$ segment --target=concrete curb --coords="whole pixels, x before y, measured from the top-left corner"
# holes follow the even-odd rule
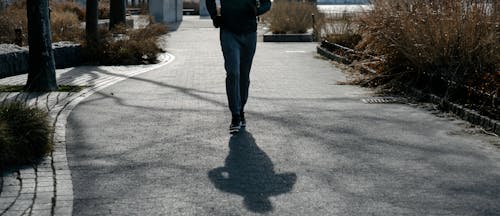
[[[408,88],[407,91],[411,94],[418,97],[423,98],[431,102],[431,103],[438,104],[440,109],[446,112],[450,112],[456,115],[462,119],[472,124],[480,126],[486,130],[494,133],[500,136],[500,121],[495,120],[488,117],[480,114],[476,111],[466,108],[458,104],[447,101],[447,100],[433,94],[424,93],[423,91],[413,88]]]
[[[324,48],[320,46],[317,46],[317,53],[331,60],[341,63],[346,64],[350,64],[351,62],[350,60],[344,57],[331,52]]]
[[[311,33],[297,34],[277,34],[267,33],[263,35],[263,41],[266,42],[313,42],[313,37]]]

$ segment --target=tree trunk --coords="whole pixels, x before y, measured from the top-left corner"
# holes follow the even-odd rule
[[[87,47],[90,48],[96,48],[98,44],[98,37],[99,39],[98,30],[98,0],[87,0],[86,3],[86,35]]]
[[[125,0],[110,0],[110,16],[109,29],[112,30],[116,25],[121,24],[125,24],[126,19],[125,16],[126,7],[125,6]]]
[[[51,39],[50,22],[48,3],[48,0],[27,0],[28,35],[29,54],[28,63],[29,72],[28,73],[28,78],[25,89],[29,91],[50,91],[57,90],[58,86],[57,85],[55,73],[55,65]]]

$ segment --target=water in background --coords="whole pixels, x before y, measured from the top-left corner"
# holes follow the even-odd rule
[[[370,4],[319,4],[319,0],[318,0],[318,4],[317,7],[320,12],[328,14],[342,14],[351,13],[349,14],[356,13],[360,13],[368,11],[372,9],[372,5]]]
[[[14,0],[0,0],[0,10],[6,8],[6,7],[14,2]]]
[[[317,4],[369,4],[369,0],[317,0]]]

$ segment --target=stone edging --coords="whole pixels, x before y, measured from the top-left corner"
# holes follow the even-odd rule
[[[425,93],[417,89],[409,87],[407,90],[412,94],[418,97],[424,98],[428,99],[432,103],[440,105],[440,109],[446,112],[450,112],[456,115],[462,119],[471,123],[482,127],[486,130],[490,131],[500,136],[500,121],[495,120],[485,116],[481,115],[476,111],[469,109],[457,104],[448,101],[435,95]],[[344,60],[345,58],[330,52],[324,48],[318,45],[317,49],[317,53],[331,60],[341,63],[346,64],[350,64]]]
[[[458,104],[447,101],[447,100],[433,94],[425,93],[419,89],[408,87],[407,91],[411,94],[418,97],[423,98],[435,104],[439,104],[440,109],[446,112],[450,112],[456,115],[462,119],[469,122],[469,123],[483,127],[485,130],[490,131],[500,136],[500,121],[495,120],[485,116],[481,115],[476,111],[466,108]]]
[[[350,60],[344,57],[331,52],[324,48],[320,46],[317,46],[317,53],[331,60],[341,63],[345,64],[349,64],[351,63]]]
[[[313,36],[311,33],[297,34],[275,34],[268,32],[263,35],[263,41],[266,42],[312,42],[313,40]]]

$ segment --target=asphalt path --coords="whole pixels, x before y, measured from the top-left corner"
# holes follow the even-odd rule
[[[314,43],[258,43],[251,79],[251,89],[247,109],[247,129],[232,137],[228,132],[230,117],[226,102],[224,82],[225,75],[217,30],[211,28],[208,20],[186,18],[183,24],[168,37],[168,51],[176,57],[172,63],[147,73],[131,78],[96,93],[79,104],[68,118],[67,139],[68,160],[72,174],[74,193],[73,215],[363,215],[500,215],[500,151],[491,143],[498,142],[498,138],[470,131],[466,123],[448,116],[437,114],[422,106],[407,104],[371,104],[362,101],[374,96],[373,90],[337,83],[346,80],[346,75],[332,64],[316,55]]]

